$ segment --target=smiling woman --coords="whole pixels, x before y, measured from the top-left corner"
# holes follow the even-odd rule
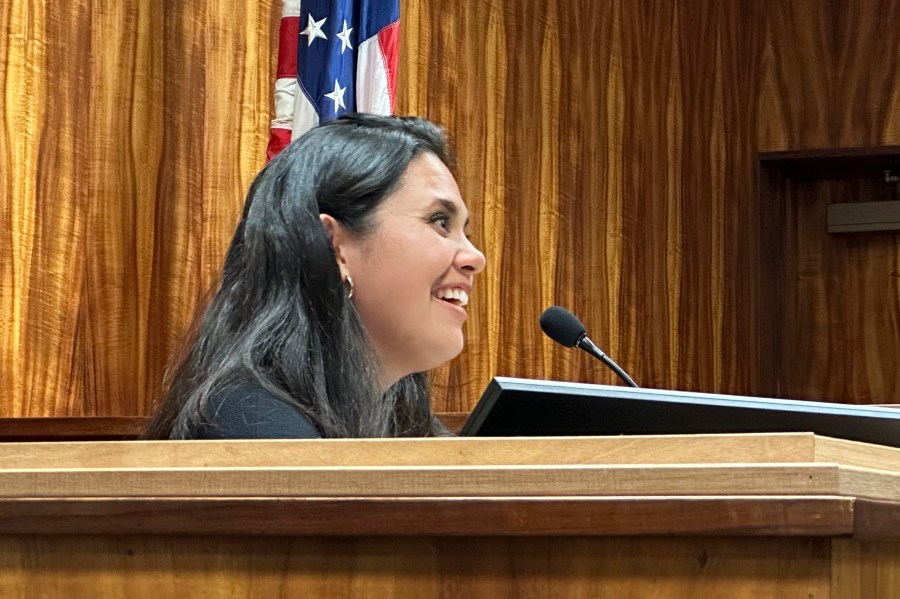
[[[361,236],[354,233],[330,215],[323,215],[322,220],[330,234],[344,278],[354,282],[354,303],[381,361],[383,384],[387,385],[408,374],[437,367],[460,353],[463,347],[462,324],[466,318],[465,306],[475,275],[484,268],[485,258],[465,236],[466,211],[456,182],[445,164],[434,153],[423,153],[410,163],[397,189],[372,213],[375,229],[370,235]]]
[[[220,285],[165,379],[163,400],[146,434],[147,438],[282,438],[428,436],[445,432],[431,413],[425,372],[455,357],[462,351],[465,309],[475,276],[483,270],[486,258],[466,238],[467,210],[448,166],[448,152],[440,128],[423,119],[350,115],[311,130],[278,155],[255,179],[226,258]]]

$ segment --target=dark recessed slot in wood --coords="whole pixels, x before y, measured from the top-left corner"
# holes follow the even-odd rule
[[[832,212],[843,210],[860,223],[869,215],[888,223],[900,199],[900,183],[890,178],[900,174],[900,146],[769,153],[759,155],[759,260],[760,284],[758,306],[760,395],[858,403],[891,403],[900,400],[900,271],[898,264],[898,232],[884,229],[877,234],[829,234],[827,230],[829,206]]]

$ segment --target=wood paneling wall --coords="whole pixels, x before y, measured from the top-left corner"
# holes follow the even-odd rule
[[[756,237],[752,183],[755,155],[756,100],[766,15],[757,4],[694,2],[653,3],[625,2],[551,2],[519,9],[494,5],[470,15],[434,4],[413,29],[486,30],[474,39],[475,49],[436,36],[419,41],[430,49],[415,53],[430,60],[414,64],[414,85],[402,85],[410,110],[436,116],[462,139],[464,191],[478,212],[490,267],[472,319],[469,355],[490,357],[453,363],[441,381],[450,389],[447,407],[464,409],[472,398],[455,390],[472,381],[478,385],[494,373],[613,383],[616,378],[600,364],[543,338],[536,323],[541,310],[552,303],[567,305],[582,317],[595,340],[643,385],[751,393],[755,383],[755,308],[752,299],[756,279],[739,266],[755,259]],[[422,83],[431,73],[441,73],[442,81]],[[467,77],[452,77],[451,64]]]
[[[900,236],[894,234],[833,236],[826,233],[826,208],[829,203],[898,199],[898,189],[883,182],[878,172],[874,177],[843,179],[793,177],[780,181],[780,193],[760,197],[765,239],[782,257],[760,265],[760,280],[777,291],[777,297],[763,298],[763,307],[773,311],[760,352],[760,381],[756,392],[779,396],[863,403],[900,403]],[[900,35],[891,24],[900,21],[900,2],[857,0],[845,2],[791,1],[769,12],[759,102],[758,148],[762,151],[897,145],[900,141]]]
[[[790,256],[780,274],[781,282],[780,304],[783,311],[782,326],[774,338],[780,341],[782,357],[775,378],[778,384],[775,394],[812,399],[838,399],[858,403],[900,402],[900,270],[900,249],[896,233],[864,235],[830,235],[825,233],[827,204],[877,199],[879,193],[896,186],[875,181],[837,180],[791,181],[781,232],[785,256]],[[888,199],[896,201],[899,193]]]
[[[4,100],[0,112],[0,310],[0,416],[137,415],[149,413],[165,364],[205,290],[214,278],[252,176],[264,163],[277,31],[275,2],[235,3],[223,0],[183,2],[79,0],[61,3],[13,0],[0,6],[0,84]]]
[[[757,288],[766,282],[759,263],[758,209],[755,193],[756,151],[900,142],[900,36],[895,29],[900,3],[887,0],[792,0],[781,2],[590,0],[439,2],[435,0],[404,0],[398,110],[434,118],[446,126],[458,152],[460,185],[473,213],[474,234],[490,261],[473,297],[464,356],[435,373],[436,408],[441,411],[469,410],[491,375],[501,374],[613,383],[613,375],[587,357],[554,346],[538,331],[537,316],[551,302],[570,306],[587,323],[593,338],[643,385],[752,394],[760,389]],[[264,161],[280,2],[177,2],[77,0],[63,3],[9,0],[0,9],[0,128],[0,393],[0,416],[135,415],[148,414],[167,360],[217,270],[249,182]],[[879,350],[900,356],[900,340],[884,339]]]
[[[816,0],[791,0],[767,8],[765,45],[762,49],[762,80],[759,92],[758,146],[760,150],[781,150],[809,148],[882,145],[900,143],[900,72],[896,66],[900,57],[900,36],[893,24],[900,21],[900,4],[894,0],[843,0],[839,3]]]

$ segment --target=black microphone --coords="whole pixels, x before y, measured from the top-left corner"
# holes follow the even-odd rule
[[[568,347],[577,347],[591,354],[602,361],[610,368],[630,387],[638,387],[634,380],[588,338],[585,326],[576,316],[566,309],[559,306],[551,306],[544,311],[540,318],[540,325],[544,333],[559,344]]]

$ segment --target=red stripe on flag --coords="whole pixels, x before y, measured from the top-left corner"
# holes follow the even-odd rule
[[[291,137],[292,133],[291,129],[277,128],[270,128],[270,138],[266,154],[267,162],[273,158],[291,142]]]
[[[297,77],[297,48],[299,33],[299,27],[300,21],[299,17],[282,17],[280,24],[278,60],[276,78],[293,78]]]
[[[395,104],[397,72],[399,52],[399,22],[395,22],[379,31],[378,36],[379,46],[385,62],[387,81],[392,113],[394,112]]]

